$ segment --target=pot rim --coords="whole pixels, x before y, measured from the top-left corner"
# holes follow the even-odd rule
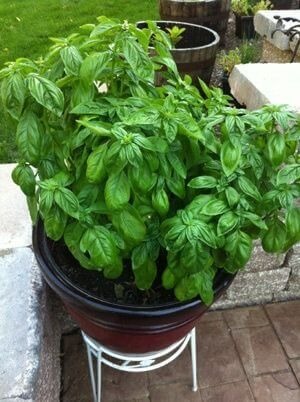
[[[83,304],[95,310],[103,312],[115,313],[124,315],[139,316],[161,316],[166,315],[196,307],[203,303],[201,299],[195,299],[184,302],[176,301],[168,303],[149,306],[133,305],[128,304],[124,305],[108,301],[93,295],[72,283],[64,274],[62,274],[58,265],[55,261],[52,255],[47,242],[47,237],[45,233],[42,221],[40,217],[37,222],[33,227],[32,238],[32,242],[34,253],[43,275],[51,288],[57,288],[65,294],[66,294],[78,303]],[[222,288],[226,287],[228,283],[232,281],[235,275],[222,271],[218,271],[216,278],[216,284],[213,293],[218,294]]]
[[[162,23],[175,25],[192,27],[208,31],[214,36],[214,40],[208,44],[206,45],[191,47],[179,48],[178,50],[177,48],[171,49],[171,52],[177,53],[202,49],[218,45],[220,41],[220,37],[218,33],[212,29],[202,25],[189,23],[181,21],[165,20],[152,20],[157,24]],[[147,24],[147,21],[137,21],[135,26],[138,26],[138,24]],[[154,49],[153,47],[149,47],[150,49]]]

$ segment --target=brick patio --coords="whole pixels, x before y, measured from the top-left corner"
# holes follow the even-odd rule
[[[300,402],[300,300],[287,302],[270,304],[263,306],[248,307],[207,313],[197,325],[199,391],[195,393],[191,391],[191,371],[189,351],[187,350],[173,363],[153,372],[138,374],[123,373],[104,367],[102,402],[109,402],[286,402]],[[86,354],[79,332],[63,336],[63,369],[62,402],[92,402]]]

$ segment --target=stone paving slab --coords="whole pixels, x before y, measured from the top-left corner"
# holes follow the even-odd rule
[[[11,173],[16,164],[2,164],[0,167],[0,250],[21,247],[25,247],[31,245],[31,220],[27,208],[26,198],[20,190],[18,186],[14,184],[11,178]]]
[[[300,99],[299,95],[300,89],[300,63],[269,63],[265,64],[261,63],[249,63],[251,64],[236,65],[233,70],[229,78],[229,83],[231,88],[231,92],[240,104],[244,105],[251,110],[257,109],[268,103],[280,105],[283,104],[288,105],[297,112],[300,112]]]
[[[58,401],[60,384],[60,360],[59,355],[60,333],[55,318],[51,313],[50,300],[47,289],[42,281],[32,250],[26,247],[0,251],[0,375],[0,401],[8,399],[12,402],[25,399],[37,402],[51,402]]]
[[[104,366],[103,395],[104,402],[239,402],[300,402],[300,385],[299,381],[300,363],[300,351],[297,358],[290,359],[281,345],[282,341],[280,333],[274,330],[280,321],[284,310],[291,315],[296,313],[300,307],[300,300],[292,302],[270,304],[265,307],[261,306],[231,310],[224,312],[210,312],[206,314],[197,326],[198,370],[199,390],[195,394],[191,388],[191,371],[188,367],[189,353],[182,355],[171,364],[151,373],[134,375],[118,372]],[[63,361],[63,377],[66,381],[62,384],[63,394],[61,402],[91,402],[90,385],[88,375],[86,352],[79,332],[63,337],[65,357]],[[281,311],[280,315],[265,313],[273,309]],[[288,330],[293,328],[293,322],[289,320],[286,324]],[[187,375],[182,376],[176,374],[188,371]],[[239,319],[243,328],[233,328],[239,326]]]
[[[0,391],[1,389],[0,398],[24,397],[25,399],[32,396],[34,385],[31,381],[36,378],[39,362],[38,358],[39,354],[34,351],[40,348],[40,342],[39,335],[41,322],[39,320],[38,302],[31,297],[42,289],[42,284],[35,265],[32,251],[28,248],[20,248],[4,252],[0,252],[0,328]]]

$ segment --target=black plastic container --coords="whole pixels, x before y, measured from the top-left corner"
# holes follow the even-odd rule
[[[252,39],[255,37],[254,20],[254,16],[243,16],[235,14],[236,23],[235,30],[236,36],[241,39]]]

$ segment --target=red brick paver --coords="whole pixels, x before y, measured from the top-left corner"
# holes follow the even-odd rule
[[[197,326],[197,337],[199,390],[195,393],[191,390],[192,377],[189,351],[185,350],[181,356],[169,365],[149,373],[128,374],[104,367],[103,377],[102,402],[300,402],[300,300],[295,301],[206,313]],[[85,349],[79,332],[74,334],[63,336],[63,367],[62,402],[92,402]]]

